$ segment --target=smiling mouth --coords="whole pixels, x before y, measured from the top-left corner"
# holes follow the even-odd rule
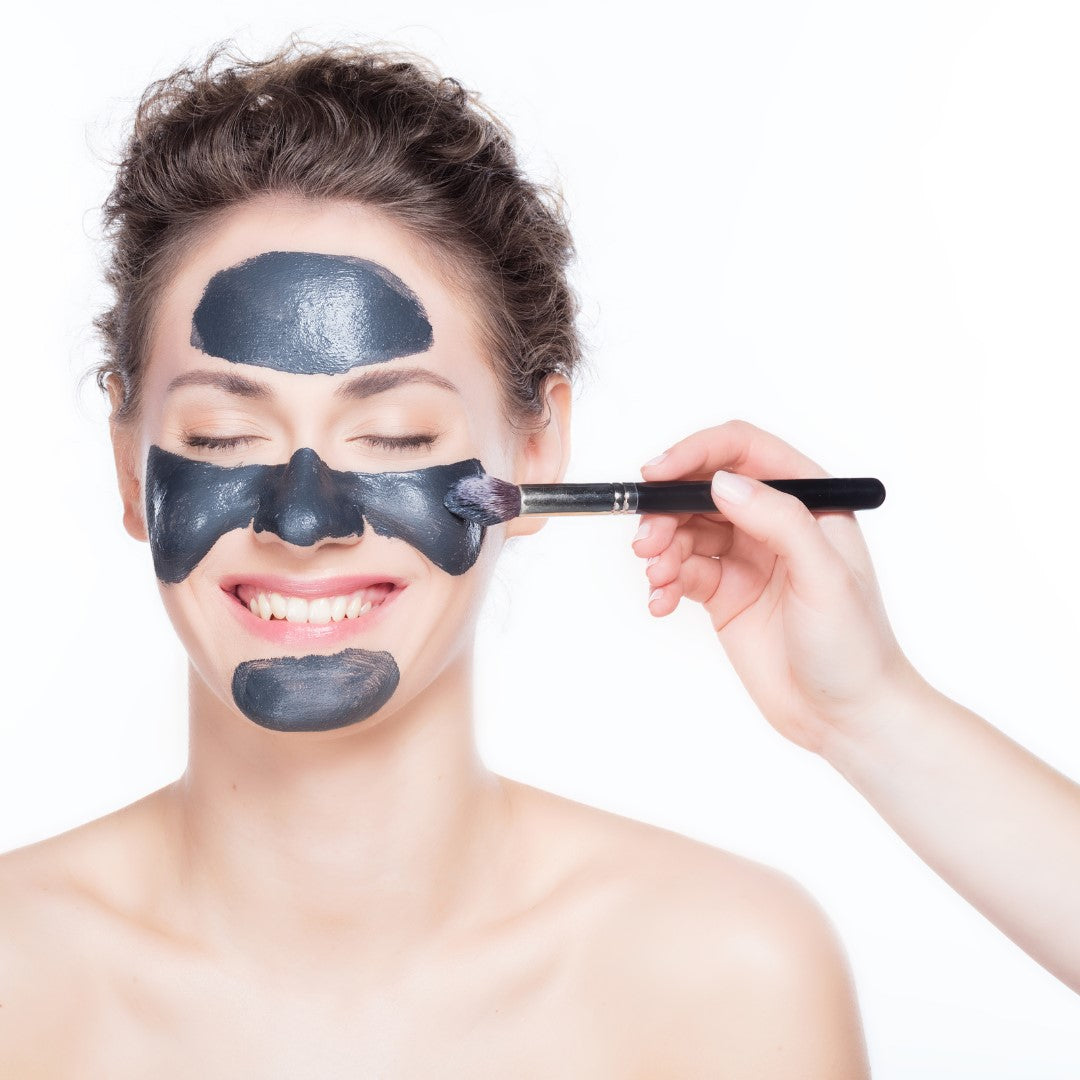
[[[391,582],[380,582],[349,593],[320,596],[296,596],[243,583],[236,585],[231,591],[238,601],[250,610],[252,614],[266,622],[286,622],[294,624],[325,625],[356,619],[379,607],[390,596],[402,588]]]

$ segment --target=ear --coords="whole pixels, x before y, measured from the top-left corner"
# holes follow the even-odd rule
[[[570,428],[572,388],[568,378],[554,372],[546,377],[543,389],[548,420],[546,426],[540,431],[527,437],[520,445],[514,459],[513,482],[517,484],[558,483],[562,481],[568,465],[571,449]],[[535,533],[546,524],[547,518],[538,516],[525,516],[512,519],[506,523],[506,537],[530,535]]]
[[[118,412],[123,402],[123,388],[118,376],[113,374],[108,377],[107,387],[112,407],[112,415],[110,419],[110,434],[113,448],[118,484],[123,507],[123,523],[126,530],[133,538],[143,541],[148,540],[143,509],[142,489],[136,457],[137,453],[136,432],[132,422],[117,419]]]

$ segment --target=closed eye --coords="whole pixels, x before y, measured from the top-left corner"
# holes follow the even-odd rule
[[[256,436],[247,435],[230,437],[223,437],[188,434],[183,437],[184,444],[189,447],[205,449],[228,449],[247,444],[257,440]]]
[[[401,437],[394,437],[375,435],[357,437],[380,447],[395,450],[415,449],[433,444],[438,439],[438,435],[417,434]]]
[[[258,437],[250,435],[232,436],[216,436],[192,434],[185,434],[183,440],[185,445],[192,448],[210,450],[231,449],[257,441]],[[437,439],[439,435],[421,434],[397,437],[374,435],[357,437],[381,448],[396,450],[405,450],[431,446]]]

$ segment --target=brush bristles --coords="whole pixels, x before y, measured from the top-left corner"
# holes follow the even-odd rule
[[[447,508],[459,517],[487,526],[501,523],[519,516],[521,509],[521,492],[518,486],[489,475],[485,474],[480,476],[469,476],[461,479],[450,489],[444,501]]]

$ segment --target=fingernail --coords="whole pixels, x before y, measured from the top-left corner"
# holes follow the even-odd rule
[[[642,522],[639,527],[632,541],[634,543],[646,538],[650,533],[652,529],[651,523],[647,522]]]
[[[662,588],[657,588],[652,591],[649,597],[648,602],[650,604],[655,600],[661,596],[663,591]]]
[[[712,481],[712,490],[716,497],[737,504],[745,503],[749,499],[753,489],[752,485],[746,478],[736,474],[721,470],[714,474]]]
[[[666,458],[669,451],[666,451],[644,463],[643,468],[651,467],[658,464]]]
[[[659,560],[660,556],[659,555],[655,555],[647,559],[646,566],[650,566]]]

